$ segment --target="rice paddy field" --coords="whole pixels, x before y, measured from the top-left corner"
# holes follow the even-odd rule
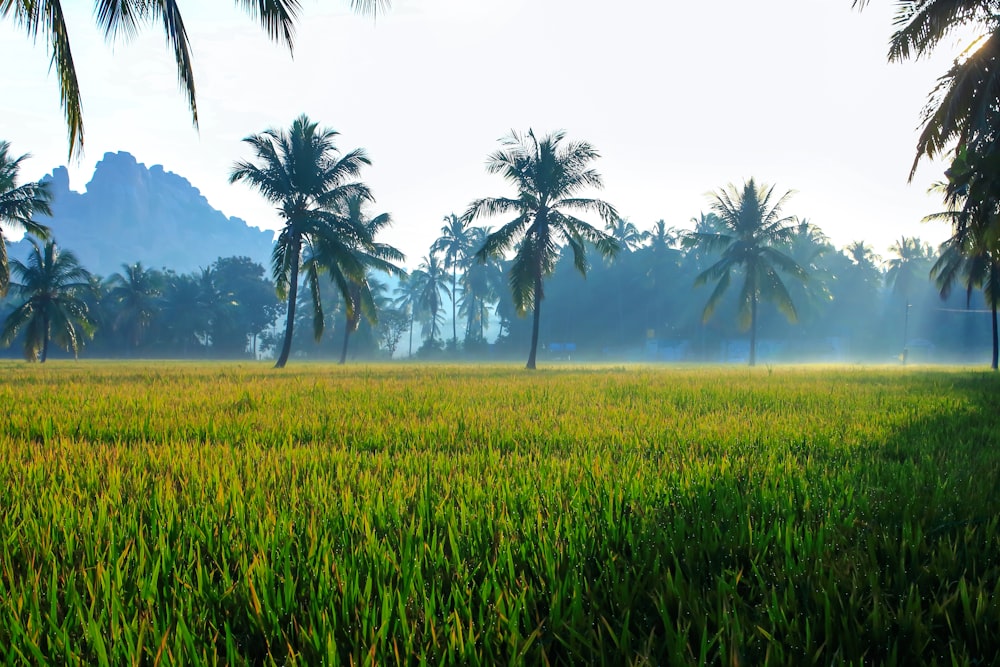
[[[281,372],[254,364],[0,363],[0,657],[4,664],[117,665],[229,664],[234,665],[630,665],[1000,665],[1000,377],[976,371],[930,369],[558,367],[531,373],[508,366],[293,366]]]

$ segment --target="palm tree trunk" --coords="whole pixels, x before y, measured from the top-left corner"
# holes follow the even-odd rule
[[[297,299],[298,278],[299,266],[300,238],[296,233],[291,242],[292,246],[291,271],[288,299],[287,315],[284,339],[281,352],[274,368],[283,368],[286,364],[290,353],[294,324],[295,310]]]
[[[339,365],[344,365],[346,362],[346,357],[348,349],[348,343],[351,332],[351,324],[349,320],[345,327],[345,334],[344,336],[342,350],[339,362],[338,361]]]
[[[43,324],[42,337],[43,335],[42,348],[39,363],[43,363],[46,361],[49,343],[49,319],[46,313],[43,317]]]
[[[998,343],[998,330],[997,307],[997,303],[995,299],[991,305],[992,317],[992,358],[991,369],[995,371],[998,370]]]
[[[749,366],[754,367],[756,363],[757,321],[757,308],[758,304],[757,300],[756,291],[751,296],[751,324],[750,345]]]
[[[457,320],[456,305],[457,297],[456,293],[457,281],[457,263],[453,267],[453,275],[451,297],[453,308],[453,347],[457,352]]]
[[[412,358],[412,352],[413,332],[415,321],[415,316],[411,309],[411,320],[409,330],[409,345],[408,358]]]
[[[535,276],[534,302],[531,345],[528,359],[526,369],[531,370],[536,369],[536,358],[539,330],[541,293],[541,273],[539,269]]]

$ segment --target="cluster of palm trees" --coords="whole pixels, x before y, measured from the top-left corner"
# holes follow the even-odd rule
[[[86,271],[72,251],[62,249],[51,239],[42,242],[29,237],[31,250],[25,261],[15,259],[10,262],[12,277],[10,306],[1,305],[0,346],[8,346],[20,340],[26,360],[44,362],[49,356],[51,342],[77,356],[85,341],[95,354],[110,356],[204,356],[240,358],[256,353],[257,336],[269,330],[281,308],[272,283],[264,275],[264,268],[246,257],[219,258],[212,266],[190,274],[146,268],[141,263],[125,264],[105,280]]]

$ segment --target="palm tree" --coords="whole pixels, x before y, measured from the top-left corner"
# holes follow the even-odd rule
[[[122,331],[131,345],[136,348],[142,343],[144,336],[159,308],[159,300],[162,294],[163,278],[159,271],[144,268],[140,261],[133,264],[122,264],[122,273],[113,273],[108,280],[109,291],[108,295],[117,310],[112,325],[116,331]]]
[[[49,233],[48,228],[34,221],[34,215],[51,215],[50,203],[51,197],[47,183],[29,183],[18,185],[18,180],[21,163],[31,156],[27,154],[17,157],[11,156],[9,142],[0,140],[0,222],[43,239],[47,238]],[[6,295],[8,289],[10,276],[6,248],[6,241],[3,236],[3,227],[0,225],[0,297]]]
[[[417,269],[408,274],[401,277],[398,287],[394,291],[395,297],[392,305],[397,309],[407,314],[409,321],[409,338],[408,357],[413,358],[413,331],[419,312],[420,297],[424,282],[426,279],[421,270]]]
[[[345,364],[350,334],[358,329],[362,315],[372,324],[377,323],[377,309],[373,295],[371,271],[379,271],[393,275],[402,275],[403,271],[394,262],[402,261],[406,258],[398,249],[388,244],[374,242],[377,233],[392,224],[391,216],[386,212],[370,218],[363,209],[368,197],[351,194],[342,201],[337,212],[345,234],[319,236],[312,242],[312,253],[306,264],[309,284],[313,287],[314,322],[323,323],[322,305],[319,299],[318,276],[327,272],[338,289],[345,305],[345,332],[339,364]],[[361,230],[361,235],[354,231]]]
[[[315,245],[322,239],[327,245],[325,251],[328,255],[341,247],[354,248],[371,242],[362,228],[352,224],[336,211],[350,197],[372,199],[367,186],[349,180],[357,177],[362,167],[371,164],[363,150],[353,150],[341,156],[334,143],[337,132],[328,128],[320,128],[305,115],[301,115],[293,123],[289,131],[269,129],[262,134],[249,136],[243,140],[252,147],[260,164],[243,161],[235,163],[229,182],[245,181],[276,206],[284,223],[272,254],[272,273],[279,296],[287,299],[288,308],[283,345],[275,367],[284,368],[290,353],[294,324],[302,246],[306,243]],[[312,281],[311,286],[318,290],[318,282]],[[318,301],[318,291],[314,296],[314,303]]]
[[[29,239],[32,248],[26,264],[14,259],[10,265],[20,281],[14,285],[18,294],[25,296],[25,301],[9,315],[0,334],[0,345],[9,346],[22,330],[26,331],[24,355],[27,360],[43,363],[47,360],[50,339],[77,357],[82,337],[93,335],[93,328],[89,320],[84,295],[90,288],[90,274],[81,266],[73,253],[69,251],[60,252],[53,241],[47,241],[43,249],[34,239]]]
[[[450,295],[443,266],[436,256],[432,253],[423,258],[417,270],[411,274],[410,281],[415,284],[411,287],[417,292],[416,313],[421,320],[422,332],[429,331],[427,340],[432,348],[435,346],[442,322],[441,309],[441,294]]]
[[[760,300],[770,300],[793,323],[797,317],[794,304],[778,272],[782,272],[804,282],[808,274],[797,262],[778,248],[790,242],[793,232],[790,217],[782,217],[781,209],[793,192],[787,192],[779,198],[774,198],[774,186],[759,185],[751,178],[740,190],[732,184],[711,195],[713,211],[716,215],[717,231],[693,231],[686,239],[687,244],[704,250],[708,253],[721,252],[721,258],[696,277],[695,287],[713,280],[718,281],[703,311],[703,322],[708,320],[731,283],[733,270],[739,266],[745,275],[739,297],[739,322],[742,328],[750,328],[749,366],[756,365],[756,347],[758,308]]]
[[[661,219],[656,222],[651,230],[644,231],[641,235],[641,240],[648,243],[653,252],[659,254],[675,248],[678,242],[681,238],[681,232],[675,227],[667,227],[665,221]]]
[[[911,296],[914,288],[925,280],[934,257],[934,252],[931,246],[914,237],[902,237],[890,247],[890,252],[896,253],[896,257],[889,259],[887,263],[886,279],[887,283],[892,289],[894,294],[900,295],[909,308]]]
[[[615,220],[607,222],[605,226],[605,231],[618,242],[619,247],[627,253],[630,252],[639,246],[645,237],[644,234],[640,233],[634,224],[625,218],[618,217]]]
[[[876,280],[880,274],[879,266],[882,260],[874,251],[871,246],[863,241],[855,241],[845,247],[844,252],[858,268],[862,270],[867,280]]]
[[[462,264],[471,249],[471,241],[466,221],[453,213],[443,218],[445,225],[441,227],[441,236],[435,240],[431,247],[431,253],[443,252],[444,268],[452,270],[451,291],[453,334],[452,344],[457,351],[457,314],[456,310],[457,294],[457,270]]]
[[[930,93],[922,115],[923,125],[910,175],[911,180],[922,157],[936,157],[954,144],[979,150],[995,145],[1000,122],[1000,14],[993,0],[916,0],[898,3],[893,21],[896,29],[890,40],[888,59],[893,62],[926,57],[942,43],[957,34],[968,40],[968,44]],[[854,7],[866,6],[869,0],[853,0]]]
[[[489,258],[484,262],[477,261],[473,253],[463,263],[462,292],[462,299],[459,305],[459,314],[465,317],[466,323],[465,338],[467,342],[472,339],[481,342],[485,341],[485,329],[489,322],[488,304],[498,301],[503,277],[502,269],[499,262],[494,258]],[[479,227],[469,227],[470,247],[476,250],[482,247],[490,233],[489,228]]]
[[[941,245],[939,258],[931,268],[930,274],[939,290],[942,299],[947,299],[955,282],[961,282],[966,289],[966,307],[970,306],[973,289],[982,289],[986,300],[991,309],[992,333],[992,350],[991,369],[998,370],[998,325],[997,312],[1000,301],[1000,253],[995,244],[991,245],[983,236],[968,235],[965,239],[954,236]]]
[[[616,240],[571,213],[578,211],[596,213],[607,225],[618,218],[617,210],[603,200],[577,197],[587,187],[601,188],[603,184],[600,175],[588,165],[600,155],[590,144],[582,141],[567,142],[563,131],[539,138],[530,129],[526,136],[513,132],[501,140],[501,149],[488,157],[487,172],[501,175],[517,189],[517,198],[485,198],[474,201],[462,217],[470,223],[479,217],[512,213],[517,216],[489,235],[476,255],[482,262],[491,257],[501,257],[510,250],[516,250],[509,272],[509,282],[515,307],[519,315],[523,315],[531,303],[533,314],[531,346],[526,368],[535,369],[544,278],[552,274],[563,243],[571,248],[576,269],[585,276],[587,271],[586,244],[591,242],[604,257],[611,257],[620,249]]]
[[[71,159],[83,149],[84,134],[80,87],[70,45],[69,29],[59,0],[0,0],[0,18],[10,18],[34,40],[40,31],[46,35],[46,41],[51,53],[50,61],[59,82],[60,101],[67,123]],[[195,127],[198,122],[191,44],[176,0],[94,0],[94,14],[98,27],[109,41],[121,36],[132,37],[143,25],[161,23],[169,46],[176,62],[179,81],[184,89]],[[292,49],[295,23],[298,19],[299,3],[294,0],[237,0],[237,4],[258,21],[271,38]],[[373,14],[381,7],[388,4],[388,0],[351,0],[350,4],[356,11]]]

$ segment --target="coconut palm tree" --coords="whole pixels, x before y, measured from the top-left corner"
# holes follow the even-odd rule
[[[462,266],[472,248],[472,242],[469,236],[469,228],[466,221],[453,213],[443,218],[445,224],[441,228],[441,236],[435,240],[431,247],[431,253],[443,253],[444,270],[452,270],[450,295],[452,306],[453,337],[452,342],[453,347],[457,350],[457,269]]]
[[[933,158],[955,145],[981,150],[994,145],[998,139],[997,130],[1000,126],[1000,13],[994,0],[916,0],[897,3],[893,23],[896,28],[890,40],[888,58],[891,63],[928,56],[944,41],[949,41],[956,35],[966,40],[967,45],[930,93],[922,115],[923,128],[918,139],[916,154],[910,174],[911,180],[920,160],[925,157]],[[864,7],[869,0],[853,0],[854,7]]]
[[[162,295],[163,285],[163,276],[159,271],[144,268],[140,261],[133,264],[122,264],[122,272],[112,274],[108,279],[108,295],[115,308],[115,315],[111,326],[116,330],[122,332],[132,347],[139,347],[155,316],[159,311],[159,300]]]
[[[42,248],[34,239],[29,239],[32,247],[26,264],[16,260],[11,261],[11,268],[20,281],[14,284],[17,293],[25,299],[8,317],[0,334],[0,345],[9,346],[21,331],[25,331],[24,355],[27,360],[43,363],[47,360],[50,340],[77,356],[84,337],[93,337],[93,328],[88,318],[85,294],[90,288],[90,275],[80,264],[73,252],[59,250],[54,241],[48,240]]]
[[[908,304],[916,287],[925,281],[930,267],[934,260],[934,252],[932,247],[928,244],[915,237],[902,237],[888,249],[897,256],[887,260],[886,282],[888,286]]]
[[[34,183],[18,184],[21,163],[31,156],[27,154],[16,157],[10,154],[10,144],[6,141],[0,141],[0,222],[14,229],[18,229],[42,239],[48,238],[49,229],[33,220],[36,215],[51,215],[50,203],[51,197],[47,183]],[[10,276],[3,227],[0,225],[0,297],[6,295],[8,289]],[[4,7],[0,0],[0,8]]]
[[[485,339],[485,330],[489,323],[488,304],[498,301],[503,278],[503,273],[499,261],[494,258],[489,258],[484,262],[477,261],[473,252],[482,247],[490,233],[489,228],[479,227],[469,227],[470,247],[474,250],[463,264],[462,289],[462,298],[459,305],[459,314],[465,317],[466,322],[465,341],[475,340],[482,343]]]
[[[436,344],[442,322],[442,314],[441,294],[450,295],[447,283],[447,278],[443,265],[435,254],[431,253],[423,258],[417,270],[411,274],[410,281],[416,283],[411,287],[417,292],[417,316],[421,319],[422,331],[428,333],[426,341],[433,348]]]
[[[791,195],[791,191],[775,198],[774,186],[758,185],[751,177],[740,190],[732,184],[711,195],[712,209],[716,216],[716,231],[692,231],[685,240],[686,244],[703,250],[707,253],[721,252],[721,258],[697,276],[695,286],[703,285],[710,281],[718,281],[703,310],[703,322],[708,320],[731,283],[733,271],[738,268],[743,271],[743,283],[739,296],[739,324],[750,331],[749,366],[756,365],[756,348],[758,307],[761,300],[771,301],[793,323],[797,317],[795,306],[778,271],[804,282],[808,279],[805,269],[781,250],[793,237],[792,217],[783,217],[781,209]]]
[[[69,154],[71,158],[82,150],[84,138],[81,92],[70,43],[69,30],[60,0],[0,0],[0,18],[10,19],[33,40],[42,32],[51,53],[50,60],[58,81],[61,107],[64,111],[69,135]],[[98,27],[109,41],[119,37],[130,38],[146,25],[160,23],[176,62],[178,77],[187,98],[194,125],[198,126],[198,119],[191,44],[178,4],[175,0],[94,0],[94,16]],[[247,13],[263,27],[270,37],[292,49],[295,23],[298,19],[299,3],[295,0],[237,0]],[[388,4],[388,0],[351,0],[350,6],[358,12],[375,14],[376,10]]]
[[[1000,251],[995,244],[990,244],[983,235],[968,235],[964,238],[953,236],[941,245],[939,257],[932,267],[930,274],[939,290],[942,299],[947,299],[955,282],[961,283],[966,288],[966,307],[970,306],[973,289],[981,289],[991,310],[992,332],[992,351],[991,368],[997,371],[999,347],[997,310],[1000,303]]]
[[[477,199],[462,216],[469,223],[483,216],[514,214],[514,218],[489,235],[476,257],[483,261],[490,257],[501,257],[510,250],[516,250],[509,272],[509,283],[517,313],[522,316],[530,306],[533,312],[531,345],[526,368],[535,370],[541,305],[543,298],[543,280],[553,273],[562,245],[570,246],[576,269],[585,276],[587,271],[586,243],[593,244],[602,256],[611,257],[621,248],[615,239],[573,214],[579,212],[596,214],[607,224],[618,220],[618,212],[603,200],[578,197],[585,188],[600,188],[604,184],[598,172],[588,165],[600,155],[588,142],[567,140],[562,130],[539,138],[530,129],[526,135],[513,132],[501,140],[501,149],[491,155],[487,163],[487,172],[499,174],[517,189],[517,198],[495,197]]]
[[[330,128],[320,128],[305,115],[300,115],[288,130],[270,129],[243,139],[254,151],[257,163],[242,161],[235,163],[229,182],[244,181],[275,205],[283,222],[272,256],[272,272],[278,294],[288,303],[284,340],[275,368],[283,368],[287,362],[291,347],[303,243],[317,245],[322,239],[326,255],[371,244],[371,240],[362,227],[353,224],[337,211],[348,198],[372,199],[365,184],[353,181],[370,162],[363,150],[353,150],[341,156],[333,141],[339,134]],[[360,263],[354,262],[351,274],[361,277]],[[312,280],[310,286],[318,290],[318,281]],[[322,334],[322,320],[316,333]],[[314,303],[318,301],[318,291],[314,295]]]
[[[319,295],[319,275],[327,273],[338,289],[345,305],[345,332],[339,364],[345,364],[350,334],[358,329],[362,315],[372,324],[377,323],[377,309],[372,289],[373,279],[370,274],[374,271],[400,276],[405,272],[394,262],[401,262],[406,258],[398,249],[388,244],[375,242],[375,235],[392,224],[391,216],[386,212],[370,218],[364,210],[368,197],[352,195],[341,201],[337,211],[342,225],[350,233],[337,235],[320,235],[312,241],[311,254],[306,263],[308,282],[312,287],[314,314],[314,322],[322,328],[324,320]],[[353,232],[358,229],[363,230],[361,236]],[[320,327],[317,337],[323,332]]]
[[[667,227],[665,221],[661,219],[656,222],[651,230],[644,231],[641,235],[641,240],[648,243],[654,253],[659,254],[675,248],[683,236],[676,227]]]
[[[395,297],[393,301],[393,307],[405,313],[409,319],[409,330],[408,357],[413,358],[413,332],[420,308],[420,296],[426,278],[422,275],[423,271],[417,269],[401,277],[399,284],[394,291]]]
[[[633,223],[624,218],[619,217],[605,224],[605,231],[616,240],[619,246],[624,252],[629,253],[640,245],[645,237],[636,227]]]

